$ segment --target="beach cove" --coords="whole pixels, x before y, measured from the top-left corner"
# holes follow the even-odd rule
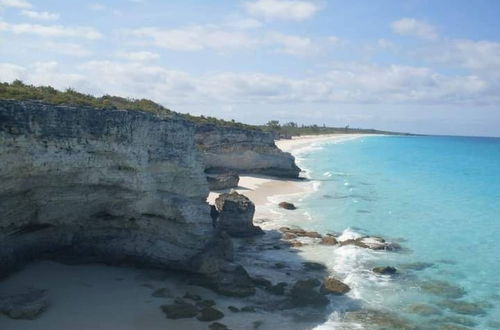
[[[330,145],[336,146],[350,141],[354,143],[376,138],[364,135],[336,135],[330,136],[303,137],[275,142],[284,151],[291,152],[306,170],[307,180],[274,179],[264,176],[241,176],[237,191],[251,199],[256,207],[254,223],[266,230],[266,235],[252,239],[235,239],[235,257],[254,278],[260,278],[275,283],[292,282],[304,277],[319,278],[332,275],[349,286],[351,290],[342,296],[332,296],[327,309],[309,308],[291,311],[279,307],[280,296],[274,301],[271,295],[257,293],[254,298],[227,298],[195,285],[187,285],[182,277],[173,273],[94,265],[69,266],[47,261],[33,263],[4,282],[5,286],[15,287],[33,285],[48,289],[51,293],[51,308],[35,321],[17,321],[2,319],[7,329],[37,329],[49,326],[53,329],[66,329],[77,321],[81,329],[161,329],[167,325],[182,329],[207,329],[207,324],[194,319],[166,320],[159,307],[165,300],[192,294],[216,302],[216,307],[226,314],[220,322],[233,329],[377,329],[386,327],[392,329],[460,329],[475,328],[484,314],[493,307],[489,302],[460,304],[467,291],[463,287],[440,279],[428,278],[418,279],[416,274],[431,269],[442,271],[453,264],[452,260],[413,261],[409,256],[405,237],[389,238],[379,231],[366,231],[361,228],[340,227],[336,218],[329,227],[318,224],[318,217],[306,204],[313,194],[321,194],[323,199],[330,199],[335,194],[330,191],[326,195],[322,189],[332,176],[342,177],[342,173],[321,172],[321,181],[314,171],[307,167],[308,155]],[[382,235],[387,241],[378,249],[364,248],[358,244],[341,245],[343,241],[352,241],[369,235]],[[422,290],[425,295],[436,296],[450,304],[445,308],[435,307],[429,303],[419,303]],[[396,265],[398,274],[377,274],[371,268]],[[405,302],[405,298],[410,301],[402,312],[393,310],[391,304]],[[297,210],[285,210],[277,204],[285,201],[297,205]],[[335,237],[335,244],[322,244],[324,237]],[[487,321],[485,328],[495,329],[495,321]],[[219,193],[212,192],[207,200],[212,203]],[[296,233],[299,228],[310,234],[305,236]],[[434,321],[420,328],[417,322]],[[284,231],[282,227],[288,227],[291,231]]]

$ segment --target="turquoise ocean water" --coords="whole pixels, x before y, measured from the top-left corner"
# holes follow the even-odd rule
[[[345,237],[360,235],[379,235],[398,242],[404,247],[400,252],[377,252],[351,247],[338,248],[328,254],[330,268],[353,288],[350,295],[365,308],[392,313],[391,317],[407,319],[422,328],[461,329],[460,326],[476,329],[500,329],[500,138],[372,136],[336,143],[323,143],[297,153],[300,165],[307,169],[309,178],[322,182],[317,191],[298,202],[300,208],[307,211],[311,219],[306,227],[322,232],[337,232]],[[392,265],[399,270],[396,276],[379,276],[370,271],[374,266]],[[341,316],[333,315],[325,327],[340,328],[349,327]]]

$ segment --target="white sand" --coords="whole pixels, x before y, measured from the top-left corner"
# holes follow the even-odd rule
[[[114,267],[102,265],[63,265],[48,261],[40,261],[31,264],[0,283],[0,296],[14,293],[24,288],[31,287],[49,290],[50,308],[36,320],[12,320],[0,314],[0,330],[121,330],[208,329],[209,322],[200,322],[195,319],[168,320],[158,307],[163,304],[172,302],[172,298],[155,298],[151,296],[153,289],[168,287],[174,296],[182,295],[187,291],[200,295],[205,299],[213,299],[217,301],[217,306],[226,316],[219,321],[234,329],[253,329],[253,322],[264,319],[264,324],[258,329],[283,329],[285,323],[287,329],[302,329],[304,325],[292,324],[281,315],[274,313],[233,313],[227,310],[227,306],[232,305],[242,307],[242,301],[235,299],[218,296],[209,290],[184,284],[175,275],[163,272]],[[260,218],[259,224],[266,228],[275,226],[277,202],[290,196],[299,196],[313,191],[312,181],[282,180],[261,176],[242,176],[237,191],[246,195],[256,204],[256,218]],[[326,136],[310,136],[278,141],[277,145],[285,151],[292,152],[319,142],[336,141],[358,137],[360,135],[330,135]],[[218,194],[212,192],[208,199],[212,203]]]

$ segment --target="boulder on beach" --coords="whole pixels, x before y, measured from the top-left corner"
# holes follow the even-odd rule
[[[292,203],[287,202],[283,201],[285,202],[281,202],[278,204],[280,208],[282,208],[288,210],[295,210],[296,208],[296,206]]]
[[[233,297],[245,297],[254,295],[256,291],[254,282],[245,269],[245,268],[240,265],[231,263],[227,263],[221,267],[219,271],[211,276],[204,276],[196,275],[189,279],[189,283],[193,285],[197,285],[208,288],[222,295]]]
[[[231,237],[249,237],[264,234],[263,230],[259,227],[253,224],[253,218],[255,211],[255,205],[245,196],[234,191],[233,192],[221,194],[215,201],[216,208],[219,213],[217,220],[217,229],[226,231]]]
[[[31,320],[35,319],[47,309],[48,305],[48,291],[46,290],[31,289],[29,291],[14,295],[0,297],[0,313],[2,313],[13,319],[20,319]]]
[[[167,318],[171,319],[175,319],[190,318],[194,317],[198,314],[198,310],[195,305],[185,302],[181,300],[177,300],[172,304],[159,306],[165,314]]]
[[[213,322],[215,323],[210,324],[208,328],[211,330],[229,330],[229,328],[224,324],[217,322]]]
[[[379,267],[376,267],[372,269],[373,272],[382,275],[392,275],[397,273],[397,269],[395,267],[387,266],[383,266]]]
[[[320,289],[321,293],[329,294],[342,295],[350,291],[350,287],[344,283],[338,280],[333,277],[328,277],[324,279],[324,282]]]
[[[218,320],[224,317],[224,314],[220,311],[219,310],[212,307],[206,307],[201,310],[199,315],[197,317],[198,320],[203,321],[213,321]]]
[[[220,190],[233,188],[237,187],[240,179],[238,174],[234,172],[228,172],[230,173],[215,174],[211,174],[207,175],[207,181],[209,186],[209,190]]]

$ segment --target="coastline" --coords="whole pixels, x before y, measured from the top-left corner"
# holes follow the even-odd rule
[[[317,324],[316,320],[307,320],[307,311],[297,317],[301,320],[294,324],[290,324],[288,315],[258,308],[258,313],[233,313],[227,310],[230,305],[240,308],[250,305],[258,306],[270,297],[255,296],[244,300],[239,298],[223,297],[208,289],[185,283],[181,275],[169,272],[127,268],[97,264],[81,265],[66,265],[44,260],[31,263],[22,270],[3,281],[0,287],[0,294],[10,294],[22,289],[33,287],[47,289],[50,293],[50,307],[37,320],[13,320],[0,315],[0,325],[12,330],[49,329],[59,330],[68,329],[100,329],[113,330],[164,329],[166,325],[180,329],[206,329],[208,325],[195,319],[168,320],[160,310],[160,306],[177,296],[183,296],[186,292],[217,301],[217,308],[223,311],[226,316],[220,321],[235,329],[274,329],[288,323],[288,329],[300,330]],[[261,276],[274,282],[299,280],[304,274],[302,270],[306,262],[322,261],[307,253],[307,247],[300,249],[275,249],[282,235],[276,230],[287,221],[278,209],[278,201],[299,199],[315,191],[314,181],[271,178],[264,176],[242,176],[237,191],[247,196],[255,203],[256,209],[254,223],[269,231],[266,235],[253,241],[243,239],[234,241],[236,254],[235,259],[244,266],[252,276]],[[309,136],[277,141],[277,146],[284,151],[295,154],[318,143],[343,141],[347,139],[359,138],[366,135],[343,135]],[[168,296],[158,298],[152,295],[155,291],[167,287]],[[286,261],[288,273],[272,266],[282,261]],[[293,216],[304,217],[301,211],[293,213],[286,213],[286,218]],[[218,193],[211,192],[207,200],[213,202]],[[350,298],[342,297],[339,301]]]
[[[265,229],[269,229],[269,227],[276,227],[276,223],[272,223],[278,221],[276,212],[272,212],[272,207],[279,198],[285,199],[290,198],[294,199],[298,198],[302,198],[315,191],[317,188],[314,181],[306,180],[281,179],[258,175],[240,175],[239,186],[233,190],[245,195],[256,205],[256,218],[263,217],[267,219]],[[276,140],[275,143],[281,151],[292,153],[295,157],[303,151],[308,149],[319,143],[335,143],[367,136],[376,136],[371,134],[328,134],[324,135],[310,135],[295,137],[288,139]],[[207,202],[213,204],[220,192],[210,192]],[[305,175],[307,179],[307,169],[305,169]]]

